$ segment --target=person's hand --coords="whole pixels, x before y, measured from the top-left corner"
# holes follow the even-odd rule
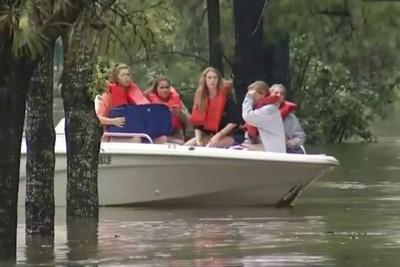
[[[286,140],[286,146],[289,148],[295,148],[296,146],[295,142],[292,140],[288,140],[290,139]]]
[[[283,103],[285,99],[283,95],[277,95],[278,99],[276,103],[275,103],[278,107]]]
[[[213,136],[212,136],[207,145],[209,147],[216,147],[218,143],[221,138],[222,137],[220,133],[217,133]]]
[[[176,116],[179,116],[180,112],[180,107],[177,105],[172,105],[170,111],[171,109],[171,113]]]
[[[124,127],[125,123],[125,117],[117,117],[113,118],[113,125],[117,126],[115,127],[120,127],[120,128]]]
[[[198,138],[196,138],[196,146],[203,146],[204,145],[202,139]]]
[[[254,97],[254,96],[256,92],[256,90],[255,89],[251,89],[249,90],[248,90],[247,94],[252,97]]]

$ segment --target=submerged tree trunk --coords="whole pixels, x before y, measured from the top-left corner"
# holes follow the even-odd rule
[[[22,136],[24,119],[26,94],[34,64],[30,61],[26,59],[16,59],[12,57],[11,45],[4,39],[0,41],[0,56],[2,60],[0,64],[0,119],[1,123],[0,132],[0,228],[0,261],[14,261],[16,258],[16,240],[17,218],[18,190],[19,186],[19,174]]]
[[[67,232],[67,242],[68,250],[67,257],[68,261],[73,262],[77,262],[91,258],[98,258],[97,251],[98,253],[98,220],[94,218],[73,218],[69,217],[66,222]],[[98,265],[91,264],[91,266],[96,266]]]
[[[32,267],[33,266],[49,266],[49,263],[55,261],[54,244],[54,237],[52,236],[27,235],[25,239],[25,253],[26,261],[30,263]]]
[[[92,78],[94,67],[94,59],[87,41],[84,37],[88,33],[84,31],[87,23],[88,14],[85,12],[78,22],[63,42],[65,50],[64,63],[64,70],[62,80],[62,95],[64,106],[66,125],[67,159],[68,166],[67,175],[67,216],[86,217],[98,217],[98,189],[97,185],[98,165],[98,160],[102,130],[95,112],[93,100],[89,98],[88,89],[88,84]]]
[[[219,0],[207,0],[208,21],[209,41],[209,56],[210,66],[211,66],[219,70],[223,75],[223,65],[222,61],[223,55],[221,40],[220,12]]]
[[[32,72],[37,64],[36,59],[32,59],[25,52],[24,56],[16,56],[12,48],[14,40],[13,35],[7,20],[0,27],[0,117],[1,124],[0,131],[0,244],[0,261],[15,261],[16,255],[17,206],[18,196],[21,144],[25,111],[26,97]],[[44,26],[39,29],[39,35],[43,36],[47,43],[52,43],[68,23],[75,21],[76,17],[79,13],[79,8],[84,5],[83,0],[69,0],[68,4],[64,5],[56,11]],[[0,10],[7,14],[11,11],[11,18],[19,9],[25,1],[2,1],[0,5]],[[20,46],[19,51],[29,51],[29,46],[25,43]],[[22,44],[15,44],[15,47]],[[40,58],[41,54],[36,57]]]
[[[26,134],[27,154],[26,177],[26,191],[25,210],[26,234],[31,235],[38,234],[43,236],[54,235],[54,173],[55,157],[54,152],[55,134],[53,124],[53,52],[50,47],[47,53],[37,67],[32,76],[27,101],[27,111]]]
[[[256,0],[250,1],[234,0],[235,41],[234,72],[234,84],[237,101],[241,104],[247,91],[248,85],[257,80],[266,80],[266,67],[264,63],[265,54],[262,21],[262,14],[265,3],[265,0]]]

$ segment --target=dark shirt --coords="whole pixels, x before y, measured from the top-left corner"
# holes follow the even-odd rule
[[[241,115],[234,99],[232,95],[228,95],[224,110],[219,126],[219,130],[223,129],[227,124],[232,123],[238,124],[238,127],[242,122],[242,120]],[[204,130],[202,126],[196,126],[195,129],[200,129],[206,132],[210,131]],[[237,127],[231,132],[235,132],[239,129]]]
[[[219,129],[220,130],[224,128],[227,124],[232,123],[241,124],[242,120],[241,115],[234,99],[232,95],[228,95],[226,104],[225,106],[223,115],[220,122]]]

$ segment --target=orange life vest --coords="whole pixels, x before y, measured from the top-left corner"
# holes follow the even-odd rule
[[[193,106],[192,110],[191,119],[192,124],[196,126],[203,126],[204,129],[213,132],[218,132],[219,128],[220,122],[222,118],[227,100],[227,95],[230,89],[229,87],[225,86],[219,89],[218,93],[213,100],[208,99],[207,104],[203,111],[196,103],[196,100]],[[197,91],[195,95],[195,101],[198,96]]]
[[[170,95],[168,99],[164,99],[160,98],[158,94],[151,92],[147,95],[148,100],[152,103],[157,103],[166,104],[171,110],[173,106],[177,106],[180,110],[182,107],[182,102],[178,92],[175,89],[171,87],[170,91]],[[183,125],[179,116],[177,115],[172,115],[172,126],[174,130],[178,130],[183,128]]]
[[[297,104],[288,101],[284,101],[280,106],[279,109],[282,119],[286,119],[285,118],[290,112],[294,112],[297,108]],[[258,136],[258,131],[257,127],[252,126],[251,124],[245,123],[246,124],[242,127],[247,131],[248,135],[250,138],[254,138]],[[256,109],[261,108],[261,107],[266,105],[275,103],[279,99],[275,96],[269,96],[260,101],[261,102],[256,105]]]
[[[117,106],[131,104],[137,104],[137,105],[150,103],[149,102],[147,98],[146,98],[140,89],[136,84],[131,82],[125,92],[118,84],[114,83],[109,83],[107,86],[107,90],[111,97],[111,106],[112,108]]]

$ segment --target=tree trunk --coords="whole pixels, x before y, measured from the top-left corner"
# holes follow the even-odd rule
[[[290,77],[289,72],[289,33],[281,33],[276,36],[274,42],[268,46],[267,50],[264,65],[268,66],[267,71],[267,81],[269,85],[277,83],[282,84],[286,87],[289,99],[291,95]]]
[[[0,131],[0,235],[0,261],[15,261],[16,257],[16,240],[19,176],[21,144],[24,120],[26,95],[29,82],[33,69],[33,63],[26,59],[13,59],[10,43],[6,44],[7,40],[0,40],[0,54],[2,61],[0,64],[0,117],[1,124]]]
[[[16,57],[12,48],[14,39],[7,20],[0,26],[0,119],[1,123],[0,132],[0,242],[0,261],[15,261],[16,257],[17,210],[21,148],[21,144],[25,112],[26,97],[29,86],[30,79],[37,63],[35,59],[30,59],[25,53],[25,57]],[[83,6],[82,0],[70,0],[67,4],[57,10],[43,27],[40,28],[40,34],[44,36],[49,43],[52,43],[59,34],[65,28],[68,23],[72,23],[76,18],[79,13],[79,7]],[[2,1],[0,5],[1,11],[12,12],[19,9],[21,5],[25,1]],[[26,44],[19,48],[20,51],[29,51],[29,47]]]
[[[241,104],[247,91],[248,85],[257,80],[266,80],[266,67],[264,63],[265,54],[262,21],[262,14],[265,3],[265,0],[256,0],[250,1],[234,0],[235,41],[234,72],[234,84],[236,96],[238,103]]]
[[[210,65],[219,70],[223,75],[223,65],[222,61],[223,55],[221,40],[220,27],[221,29],[220,22],[220,11],[219,0],[207,0],[208,21],[209,41],[209,57]]]
[[[25,239],[25,251],[26,261],[32,266],[49,266],[49,263],[55,261],[54,246],[54,238],[55,237],[51,236],[27,235]]]
[[[25,217],[27,235],[33,235],[38,234],[44,236],[50,236],[54,235],[54,175],[55,157],[54,152],[55,134],[53,124],[53,51],[50,47],[48,51],[34,72],[32,77],[28,94],[27,105],[26,141],[27,147],[26,182]]]
[[[102,130],[95,112],[93,100],[89,98],[88,89],[88,83],[92,78],[94,67],[94,63],[93,56],[87,44],[91,42],[84,38],[84,31],[88,16],[85,12],[80,19],[63,42],[65,50],[64,63],[64,67],[61,92],[64,103],[64,107],[66,126],[67,158],[68,167],[67,174],[67,217],[93,217],[98,218],[98,189],[97,185],[98,165],[98,160]]]
[[[73,262],[77,262],[91,258],[98,258],[97,254],[98,250],[98,220],[91,218],[67,218],[67,242],[68,250],[67,257],[68,261]],[[90,266],[98,266],[95,264],[90,264]]]

